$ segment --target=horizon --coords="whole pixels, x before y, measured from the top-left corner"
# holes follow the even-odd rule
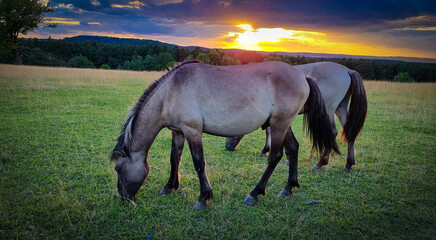
[[[162,1],[146,0],[120,0],[116,1],[100,0],[81,1],[61,0],[49,0],[55,12],[44,15],[49,22],[58,24],[56,29],[38,29],[26,35],[20,35],[19,37],[44,39],[49,37],[56,39],[83,35],[154,40],[181,46],[196,46],[213,49],[235,49],[271,52],[335,54],[344,55],[376,57],[436,58],[436,4],[426,0],[410,2],[402,0],[393,5],[387,1],[350,3],[346,2],[311,0],[304,3],[297,1],[271,0],[265,1],[213,0],[209,1],[199,0],[166,0]]]
[[[77,35],[73,36],[70,36],[62,38],[54,38],[50,36],[46,38],[36,38],[42,40],[46,40],[50,38],[52,39],[59,40],[70,38],[85,36],[96,37],[103,37],[124,39],[145,40],[155,41],[160,42],[164,44],[172,45],[189,48],[194,47],[198,47],[207,49],[226,50],[231,50],[250,51],[268,53],[272,54],[276,53],[279,54],[284,53],[291,54],[295,53],[295,54],[299,53],[327,55],[331,55],[331,58],[338,58],[333,56],[336,55],[343,57],[350,57],[356,59],[361,58],[368,59],[391,60],[398,61],[415,62],[412,60],[424,60],[419,63],[436,63],[436,58],[416,57],[392,56],[380,56],[362,55],[358,55],[335,53],[309,52],[292,52],[274,51],[254,50],[250,50],[238,48],[208,48],[200,46],[192,45],[181,45],[173,43],[170,43],[158,40],[153,39],[129,37],[122,37],[124,36],[119,37],[99,35]],[[32,38],[34,37],[22,36],[22,38]],[[311,58],[314,56],[301,55]],[[326,56],[320,56],[322,58]]]

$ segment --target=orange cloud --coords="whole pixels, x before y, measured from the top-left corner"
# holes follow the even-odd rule
[[[134,6],[130,5],[115,4],[111,4],[111,7],[116,8],[134,8]]]
[[[53,23],[54,23],[66,25],[80,25],[80,21],[74,20],[70,18],[64,18],[56,17],[52,17],[50,21],[48,22]]]
[[[145,4],[144,3],[137,0],[131,2],[129,2],[128,5],[118,4],[111,4],[111,7],[116,8],[134,8],[139,9],[143,6],[145,6]]]
[[[129,5],[131,5],[135,7],[136,8],[140,8],[141,6],[145,6],[145,5],[144,3],[137,0],[131,2],[129,2]]]

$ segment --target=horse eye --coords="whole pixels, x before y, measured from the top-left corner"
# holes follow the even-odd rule
[[[118,173],[120,173],[121,169],[121,166],[115,166],[115,171]]]

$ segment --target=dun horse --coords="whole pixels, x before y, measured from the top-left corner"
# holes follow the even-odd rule
[[[367,114],[367,101],[362,79],[358,73],[343,66],[332,62],[320,62],[296,66],[295,67],[315,80],[322,94],[326,108],[327,113],[331,122],[334,136],[338,134],[336,127],[334,116],[336,114],[343,128],[341,132],[341,137],[348,145],[347,161],[344,170],[351,171],[354,164],[355,166],[354,145],[355,139],[361,131]],[[243,136],[226,138],[226,150],[234,151]],[[324,152],[321,156],[319,161],[312,167],[318,169],[329,163],[330,152]],[[269,129],[266,129],[266,142],[264,147],[260,154],[265,156],[269,151]],[[305,114],[304,109],[299,114]]]
[[[116,161],[115,166],[118,176],[118,192],[121,198],[134,201],[136,194],[150,172],[147,157],[151,145],[160,130],[166,127],[172,130],[171,171],[168,181],[159,194],[168,194],[178,189],[179,183],[179,165],[185,139],[187,140],[200,184],[200,195],[193,209],[204,209],[212,198],[212,188],[207,177],[205,160],[203,155],[202,132],[218,136],[231,137],[245,135],[261,127],[270,127],[271,141],[267,167],[259,182],[243,202],[247,205],[254,205],[257,201],[259,193],[264,195],[267,182],[283,154],[283,147],[294,156],[291,160],[297,162],[297,153],[294,146],[296,141],[290,128],[291,123],[303,107],[306,109],[307,123],[308,130],[311,134],[314,147],[320,152],[339,152],[320,92],[314,81],[292,66],[281,62],[270,62],[237,66],[215,66],[190,61],[174,68],[150,86],[143,94],[126,119],[121,133],[113,150],[111,158]],[[293,187],[298,185],[296,164],[294,169],[290,166],[288,181],[281,194],[289,195]]]

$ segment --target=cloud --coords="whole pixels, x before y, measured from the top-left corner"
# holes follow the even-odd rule
[[[51,17],[49,22],[52,23],[60,24],[65,25],[80,25],[80,21],[75,20],[70,18],[53,17]]]
[[[178,21],[199,21],[205,24],[216,25],[234,25],[238,23],[249,23],[255,27],[280,27],[290,29],[313,30],[346,29],[354,32],[358,27],[358,31],[378,31],[383,26],[392,22],[422,16],[436,16],[436,1],[424,0],[399,0],[395,1],[387,0],[371,1],[327,0],[267,0],[263,1],[247,0],[139,0],[118,0],[114,1],[104,0],[51,0],[55,6],[79,9],[86,11],[102,13],[110,15],[132,15],[172,19],[178,19]]]
[[[86,32],[94,34],[108,34],[130,36],[154,36],[162,40],[174,40],[176,44],[193,45],[184,43],[197,41],[200,45],[221,46],[225,43],[235,40],[236,36],[228,36],[229,32],[238,32],[242,31],[234,25],[249,24],[255,29],[276,29],[280,28],[294,31],[315,32],[327,34],[330,41],[341,43],[360,43],[366,46],[384,46],[413,49],[425,49],[436,54],[436,30],[436,1],[424,0],[409,1],[403,0],[356,1],[340,0],[267,0],[260,1],[249,0],[90,0],[51,0],[51,5],[55,7],[55,11],[45,16],[58,19],[58,28],[43,30],[50,34],[78,34]],[[295,34],[292,40],[288,39],[287,43],[302,49],[303,45],[294,40],[299,36]],[[313,39],[326,40],[316,35]],[[369,47],[367,52],[374,49]]]

